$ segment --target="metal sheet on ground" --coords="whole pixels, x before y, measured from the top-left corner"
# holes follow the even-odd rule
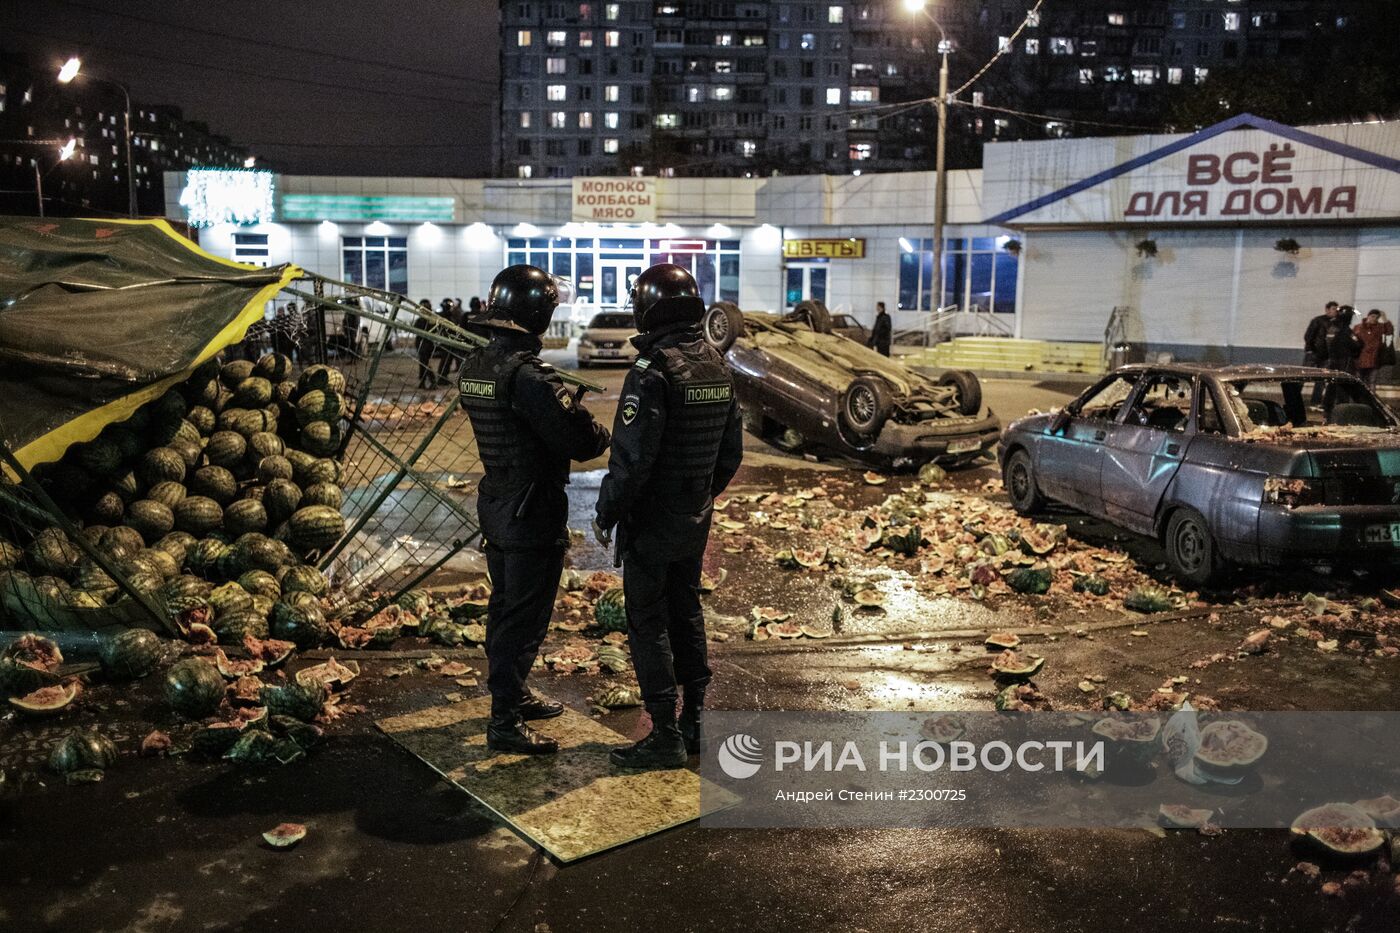
[[[515,829],[563,863],[574,861],[700,818],[701,813],[701,778],[685,769],[633,773],[617,771],[608,761],[609,749],[628,743],[628,738],[569,708],[558,718],[532,724],[560,742],[557,756],[523,756],[493,752],[485,746],[485,730],[489,713],[489,696],[378,719],[375,724],[388,736],[491,810]],[[732,805],[738,799],[713,785],[705,789],[707,812]]]

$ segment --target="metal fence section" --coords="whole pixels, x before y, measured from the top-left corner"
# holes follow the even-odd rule
[[[480,538],[474,507],[481,467],[468,417],[459,407],[456,376],[465,353],[485,342],[483,337],[402,296],[314,276],[283,293],[305,303],[299,312],[307,319],[300,351],[308,362],[323,362],[340,369],[348,380],[341,483],[345,491],[346,535],[319,563],[343,598],[357,599],[371,592],[396,594],[419,584]],[[564,381],[599,391],[599,387],[565,374]]]
[[[346,535],[319,560],[339,599],[353,600],[377,593],[394,595],[419,583],[480,537],[475,517],[475,488],[481,467],[468,421],[458,408],[454,374],[463,355],[482,340],[403,297],[332,280],[311,277],[283,292],[303,305],[287,317],[298,321],[297,361],[307,365],[323,363],[339,369],[346,378],[340,484],[345,494]]]

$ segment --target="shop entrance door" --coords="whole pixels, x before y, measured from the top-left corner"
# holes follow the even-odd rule
[[[802,301],[812,299],[825,302],[827,295],[827,279],[828,269],[825,264],[804,263],[786,265],[785,308],[791,310]]]
[[[599,262],[598,280],[599,284],[598,305],[601,310],[622,310],[628,303],[630,290],[633,283],[643,270],[643,263],[639,260],[612,260],[604,259]]]

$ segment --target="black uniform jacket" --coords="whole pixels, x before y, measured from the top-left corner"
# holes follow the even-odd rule
[[[640,358],[624,379],[614,432],[608,472],[601,485],[597,510],[598,524],[605,528],[619,527],[619,554],[633,550],[663,559],[685,556],[704,546],[710,524],[713,498],[731,482],[742,460],[742,423],[737,399],[731,398],[720,437],[714,471],[707,481],[682,489],[668,488],[663,496],[649,486],[667,438],[668,410],[668,385],[663,366],[654,364],[655,356],[661,350],[689,344],[692,352],[708,352],[722,368],[722,360],[705,344],[702,349],[693,345],[704,342],[696,325],[673,325],[632,339]]]
[[[534,452],[534,460],[520,469],[494,472],[489,468],[479,487],[478,514],[486,544],[505,550],[561,547],[568,544],[567,522],[568,502],[565,487],[569,480],[569,461],[585,461],[601,455],[609,445],[609,432],[580,404],[552,367],[538,357],[541,341],[533,335],[494,329],[491,343],[477,353],[513,356],[519,364],[506,388],[515,429],[530,435],[522,439]],[[463,379],[471,375],[471,354],[464,363]]]

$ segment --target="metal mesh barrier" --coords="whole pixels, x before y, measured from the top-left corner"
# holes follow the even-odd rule
[[[464,354],[482,339],[400,296],[317,278],[310,289],[293,287],[287,293],[303,300],[300,350],[309,361],[323,361],[346,374],[347,412],[342,472],[348,533],[320,561],[338,594],[353,600],[369,591],[395,592],[411,588],[479,537],[475,514],[475,489],[481,467],[468,420],[458,407],[454,376]]]

